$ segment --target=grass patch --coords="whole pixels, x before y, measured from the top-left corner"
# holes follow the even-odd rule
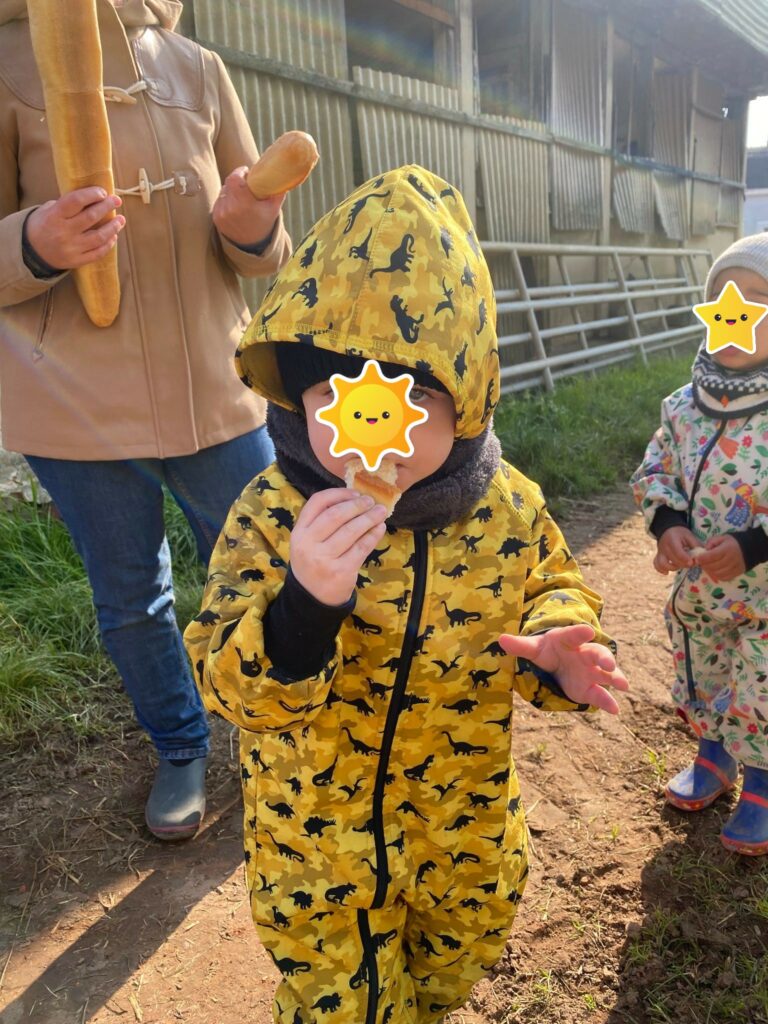
[[[745,859],[725,855],[712,844],[698,851],[687,845],[676,851],[670,862],[658,862],[652,867],[655,899],[639,934],[627,944],[621,989],[635,989],[646,1011],[641,1019],[653,1024],[684,1020],[696,1024],[713,1024],[730,1021],[746,1024],[765,1024],[768,1020],[768,963],[765,920],[761,913],[768,874],[768,867],[759,861],[745,864]]]
[[[89,586],[80,560],[62,523],[52,517],[49,509],[15,503],[0,511],[0,740],[11,743],[26,734],[59,726],[80,736],[107,733],[114,722],[116,705],[128,703],[121,692],[115,671],[101,644]],[[174,557],[174,575],[179,623],[185,624],[198,610],[204,572],[196,560],[194,540],[180,509],[167,498],[166,520]]]
[[[582,376],[558,383],[553,393],[531,392],[504,397],[496,411],[494,421],[506,458],[521,471],[538,483],[555,511],[564,499],[586,498],[626,482],[638,464],[652,435],[660,424],[661,399],[689,380],[693,352],[673,357],[659,356],[645,366],[638,360],[625,366],[604,371],[594,377]]]

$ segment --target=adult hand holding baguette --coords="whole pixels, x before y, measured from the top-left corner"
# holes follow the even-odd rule
[[[109,195],[100,187],[91,186],[66,193],[57,200],[46,202],[31,213],[26,222],[26,237],[36,255],[53,269],[70,270],[99,260],[114,247],[119,233],[125,225],[125,218],[120,214],[100,224],[108,215],[122,205],[122,201],[117,195]]]
[[[237,245],[250,246],[268,240],[287,192],[304,182],[319,159],[315,141],[307,133],[293,130],[284,133],[264,151],[259,160],[249,169],[245,166],[237,168],[228,175],[213,209],[213,221],[220,233]]]
[[[249,169],[245,165],[235,169],[228,175],[213,207],[212,216],[214,224],[220,233],[238,246],[251,246],[268,240],[285,198],[285,193],[261,200],[255,198],[246,184],[246,179]]]

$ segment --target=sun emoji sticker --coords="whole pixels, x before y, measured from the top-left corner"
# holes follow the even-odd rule
[[[332,427],[335,435],[329,452],[336,457],[354,453],[360,457],[368,471],[377,472],[384,455],[391,453],[408,457],[413,454],[413,445],[410,439],[411,429],[429,418],[427,411],[414,405],[410,398],[413,378],[407,373],[395,378],[384,377],[377,361],[367,360],[358,378],[349,378],[337,373],[331,376],[330,383],[335,397],[331,403],[316,411],[316,420]]]
[[[748,353],[754,353],[756,348],[755,328],[768,313],[768,305],[747,302],[734,281],[729,281],[716,301],[700,304],[693,307],[693,313],[707,326],[706,350],[711,354],[726,346],[733,346],[741,349]]]

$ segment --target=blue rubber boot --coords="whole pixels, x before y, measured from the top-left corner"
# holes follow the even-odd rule
[[[678,809],[691,812],[699,811],[709,806],[718,798],[733,789],[738,775],[738,763],[718,741],[700,739],[698,753],[692,765],[680,772],[670,780],[664,792],[667,802]]]
[[[161,840],[174,841],[191,838],[199,829],[205,810],[205,775],[207,758],[203,757],[179,763],[166,759],[160,759],[145,810],[146,824],[152,834]]]
[[[760,856],[768,853],[768,770],[745,766],[742,792],[735,810],[721,832],[721,841],[727,850],[748,856]]]

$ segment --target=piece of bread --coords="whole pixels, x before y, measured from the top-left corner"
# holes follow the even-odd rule
[[[114,192],[111,158],[111,141],[103,91],[101,44],[98,31],[96,0],[77,0],[76,4],[58,0],[27,0],[32,45],[42,84],[57,183],[62,194],[88,186],[101,186],[109,195]],[[117,250],[114,246],[109,253],[97,261],[73,270],[77,290],[89,317],[96,326],[110,326],[119,311],[120,292],[117,264]]]
[[[248,172],[245,182],[256,199],[264,199],[287,192],[303,183],[311,172],[318,160],[319,156],[315,142],[311,135],[296,129],[284,133],[268,147]]]
[[[397,502],[401,496],[401,492],[397,486],[397,467],[393,462],[384,460],[375,474],[368,471],[365,467],[361,459],[356,457],[348,461],[345,466],[345,483],[348,488],[353,489],[362,494],[369,495],[378,503],[387,508],[389,516],[391,515]]]

